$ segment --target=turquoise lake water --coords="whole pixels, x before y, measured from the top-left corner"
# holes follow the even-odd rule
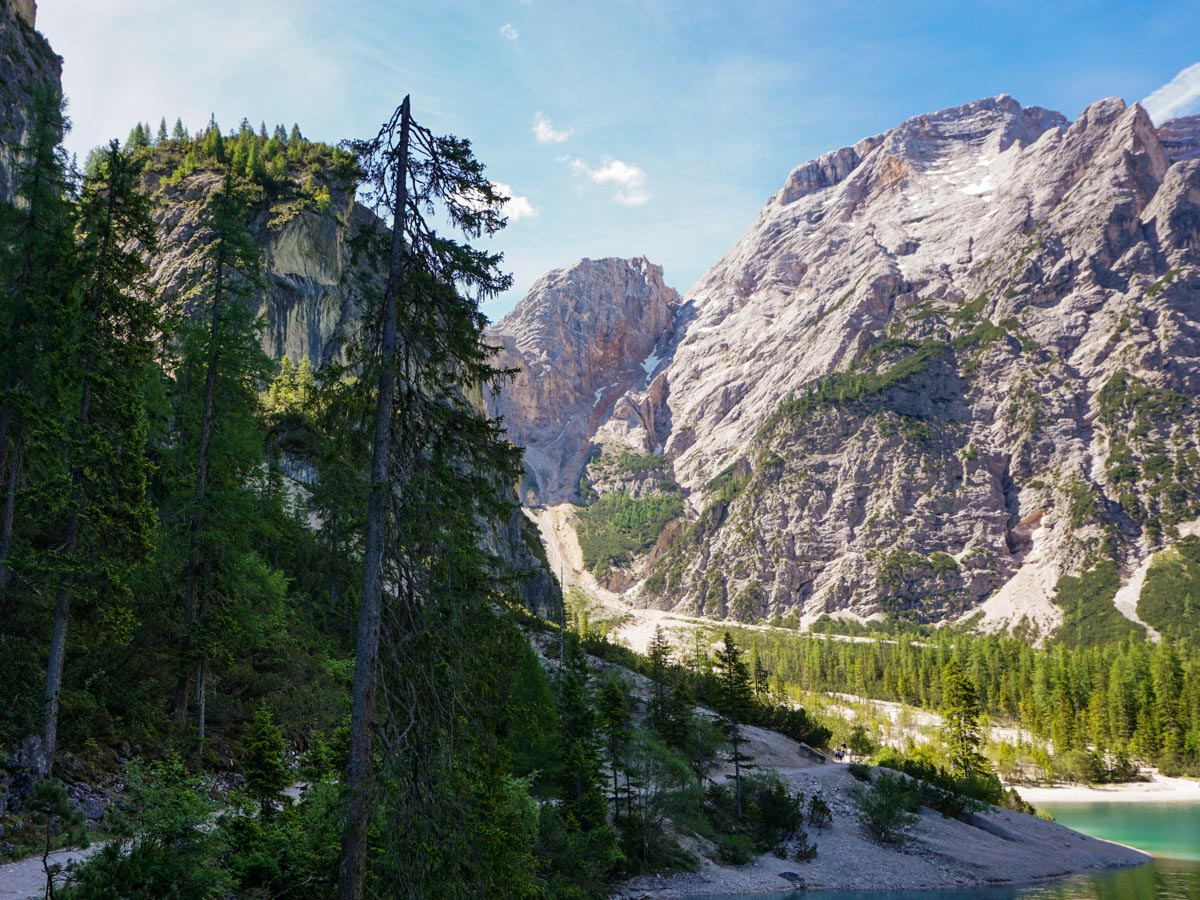
[[[934,898],[938,900],[1200,900],[1200,804],[1105,803],[1085,804],[1042,804],[1038,805],[1062,824],[1093,836],[1133,846],[1157,857],[1152,862],[1139,867],[1021,888],[885,892],[807,891],[756,895],[757,900],[916,900]],[[708,900],[727,900],[723,896]]]
[[[1096,837],[1132,846],[1157,856],[1185,860],[1200,861],[1200,803],[1174,804],[1139,803],[1103,803],[1063,804],[1043,803],[1038,806],[1053,816],[1061,824]]]

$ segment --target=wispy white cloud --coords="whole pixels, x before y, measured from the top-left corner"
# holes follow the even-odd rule
[[[533,203],[528,196],[517,194],[509,184],[494,181],[491,185],[496,195],[508,198],[499,204],[501,214],[505,216],[510,224],[537,216],[540,211]],[[466,206],[482,211],[489,206],[482,194],[475,192],[467,194],[456,195],[457,199]]]
[[[615,159],[605,157],[598,167],[591,167],[584,160],[576,158],[570,161],[571,170],[578,175],[585,176],[598,185],[610,185],[616,188],[612,198],[620,204],[632,207],[641,206],[649,200],[647,189],[647,175],[640,167]]]
[[[549,118],[538,112],[533,119],[532,131],[539,143],[548,144],[563,143],[573,135],[573,129],[559,130],[555,128]]]
[[[510,198],[502,204],[502,213],[508,220],[510,224],[525,219],[533,218],[539,214],[539,210],[532,202],[528,196],[518,195],[510,185],[496,181],[493,185],[497,192]]]
[[[505,23],[499,30],[504,37],[511,41],[517,40],[519,36],[519,31],[510,23]]]
[[[1155,90],[1141,102],[1153,121],[1160,124],[1176,117],[1193,114],[1200,112],[1200,62],[1181,70],[1171,81]]]

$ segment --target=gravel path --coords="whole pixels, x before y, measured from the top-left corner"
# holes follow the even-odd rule
[[[4,900],[28,900],[45,897],[46,880],[40,855],[0,866],[0,897]],[[69,863],[85,859],[101,847],[103,843],[96,843],[84,850],[62,850],[51,854],[50,861],[64,867]]]

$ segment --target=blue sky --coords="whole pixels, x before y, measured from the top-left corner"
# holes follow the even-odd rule
[[[1108,95],[1137,100],[1153,95],[1158,116],[1200,112],[1200,4],[1175,2],[786,2],[782,0],[218,0],[40,0],[38,26],[65,58],[64,83],[76,128],[69,147],[79,154],[111,137],[125,137],[134,121],[181,117],[194,131],[213,113],[227,130],[240,120],[297,123],[308,137],[330,141],[372,134],[406,92],[412,94],[414,114],[431,128],[471,138],[492,179],[512,189],[511,225],[495,240],[516,280],[514,290],[484,307],[494,319],[506,312],[541,273],[583,257],[645,255],[664,266],[667,281],[683,292],[735,242],[796,164],[894,126],[908,117],[1004,92],[1073,117],[1090,102]]]

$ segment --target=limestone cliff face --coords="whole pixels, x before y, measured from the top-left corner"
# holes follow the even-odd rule
[[[0,0],[0,202],[11,203],[15,196],[14,173],[14,150],[25,143],[27,132],[26,109],[34,89],[49,82],[61,90],[61,60],[53,51],[44,37],[33,29],[36,6],[31,0],[17,0],[16,6],[9,0]]]
[[[321,183],[330,190],[327,204],[290,197],[263,205],[250,226],[262,250],[264,287],[251,301],[263,324],[263,349],[273,358],[309,359],[317,369],[332,361],[344,361],[346,345],[358,335],[366,293],[378,288],[382,273],[352,255],[351,240],[372,222],[372,213],[354,201],[353,187],[330,177]],[[188,297],[188,287],[199,273],[206,234],[200,219],[207,197],[221,185],[221,176],[214,171],[197,171],[172,184],[160,181],[167,172],[154,160],[147,170],[146,188],[154,197],[154,216],[159,226],[161,249],[152,260],[153,279],[163,303],[181,303],[185,311],[195,305]],[[533,525],[517,510],[509,521],[486,524],[482,539],[531,611],[557,621],[561,612],[561,592],[550,574]],[[301,487],[320,477],[313,461],[291,457],[281,461],[293,471],[285,473]],[[470,398],[482,408],[484,400],[473,390]],[[511,485],[496,485],[499,492],[511,492]]]
[[[656,547],[629,596],[647,603],[751,620],[778,614],[897,615],[938,622],[981,613],[987,628],[1027,620],[1045,634],[1059,626],[1064,612],[1051,601],[1060,578],[1105,564],[1130,568],[1200,515],[1197,395],[1200,371],[1200,118],[1175,120],[1156,129],[1141,107],[1103,99],[1073,121],[1002,95],[921,117],[796,169],[742,239],[687,293],[652,385],[637,384],[596,412],[574,445],[574,426],[550,433],[554,403],[563,403],[559,429],[588,405],[595,385],[543,375],[564,397],[511,398],[515,407],[536,409],[547,427],[518,434],[565,468],[598,439],[631,435],[630,448],[643,452],[658,442],[689,502],[688,521],[668,547]],[[507,344],[541,340],[541,360],[557,359],[555,341],[509,326]],[[627,409],[656,424],[652,441],[627,426]]]
[[[305,356],[316,366],[342,357],[345,341],[354,336],[361,311],[363,286],[371,277],[364,267],[352,267],[350,237],[369,220],[370,213],[354,202],[352,188],[330,182],[331,201],[324,205],[293,202],[263,208],[251,226],[263,250],[265,289],[255,297],[256,314],[264,321],[263,348],[273,359],[287,355],[297,362]],[[155,192],[155,218],[159,225],[163,252],[155,256],[153,278],[162,298],[186,297],[188,281],[196,273],[205,238],[199,222],[206,198],[219,187],[222,178],[213,171],[198,171],[172,186],[160,186],[157,182],[162,173],[151,167],[146,189]]]
[[[666,344],[679,306],[679,295],[663,282],[662,269],[643,258],[629,259],[585,260],[543,276],[510,314],[489,330],[489,340],[501,347],[497,365],[521,370],[492,405],[492,412],[503,417],[511,440],[525,448],[526,477],[522,486],[523,500],[531,504],[560,502],[574,495],[575,486],[587,458],[605,437],[597,433],[602,423],[621,424],[626,440],[639,442],[644,450],[654,450],[665,436],[648,407],[635,398],[650,381],[657,364],[656,349]]]

